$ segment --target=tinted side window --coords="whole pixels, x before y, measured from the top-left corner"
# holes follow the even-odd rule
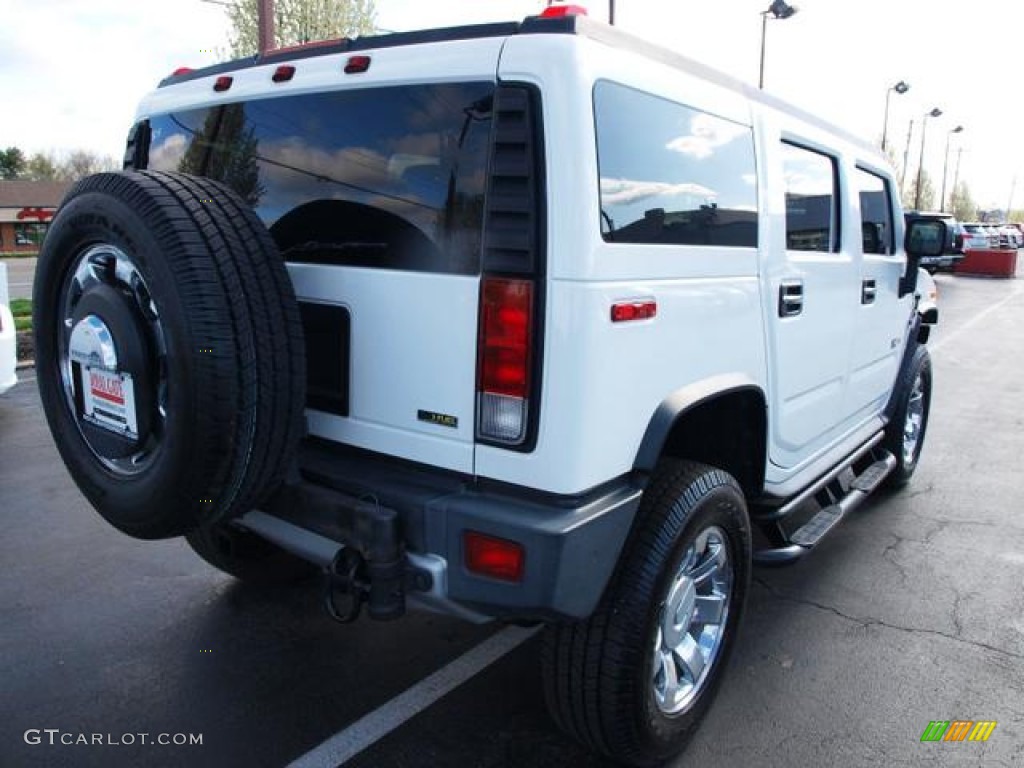
[[[837,179],[834,159],[824,154],[783,141],[782,145],[784,170],[786,213],[786,246],[788,250],[832,252],[838,250],[837,191]]]
[[[859,192],[863,254],[881,254],[885,255],[894,253],[894,247],[892,221],[892,199],[888,181],[882,177],[858,167],[854,177],[854,181]]]
[[[599,82],[594,88],[594,97],[603,239],[613,242],[757,247],[757,201],[752,129],[689,107],[608,82]]]
[[[426,271],[473,273],[478,270],[494,84],[487,81],[363,89],[265,99],[151,118],[150,169],[183,171],[223,181],[254,207],[289,260]]]

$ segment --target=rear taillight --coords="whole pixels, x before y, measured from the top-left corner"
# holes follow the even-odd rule
[[[485,278],[482,285],[481,314],[478,347],[478,437],[513,445],[522,444],[526,437],[530,394],[534,291],[533,283],[527,280],[500,278]]]

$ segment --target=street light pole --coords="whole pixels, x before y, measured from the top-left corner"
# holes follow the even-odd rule
[[[947,174],[949,154],[950,141],[952,134],[957,134],[963,131],[963,126],[959,125],[947,132],[947,138],[944,156],[943,172],[943,176],[940,199],[940,211],[945,213],[945,197]]]
[[[912,118],[909,122],[905,148],[903,155],[903,160],[901,172],[900,183],[901,195],[905,190],[905,184],[906,174],[908,167],[910,146],[911,148],[912,134],[914,125],[914,121]]]
[[[760,52],[759,88],[763,90],[764,78],[765,50],[767,23],[769,16],[776,19],[781,20],[788,19],[798,11],[797,7],[789,5],[783,0],[774,0],[766,11],[761,12],[762,18],[762,28]]]
[[[615,0],[609,0],[609,25],[614,25],[615,11]]]
[[[926,137],[927,121],[928,117],[940,117],[943,111],[939,108],[935,108],[924,115],[922,123],[922,129],[921,146],[915,193],[915,202],[914,206],[915,210],[920,210],[921,191],[924,155]]]
[[[891,95],[894,91],[900,95],[904,94],[909,90],[910,86],[906,82],[901,80],[894,85],[887,89],[886,96],[883,125],[883,130],[881,148],[884,154],[887,144],[887,134],[889,114],[890,100]]]

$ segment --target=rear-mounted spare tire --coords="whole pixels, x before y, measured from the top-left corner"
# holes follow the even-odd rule
[[[74,185],[55,217],[41,249],[35,281],[33,315],[39,389],[49,425],[61,455],[78,487],[106,520],[125,533],[143,539],[174,537],[201,525],[214,525],[254,508],[279,486],[301,435],[306,373],[301,321],[291,282],[271,237],[253,211],[232,190],[211,180],[173,173],[127,172],[94,175]]]

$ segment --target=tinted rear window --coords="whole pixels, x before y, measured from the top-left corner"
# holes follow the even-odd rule
[[[603,239],[610,242],[757,247],[757,198],[753,140],[751,128],[693,108],[613,83],[599,81],[594,88],[594,98]]]
[[[368,89],[273,98],[152,117],[148,168],[204,175],[226,183],[254,207],[289,260],[468,274],[478,271],[494,83],[471,82]]]

